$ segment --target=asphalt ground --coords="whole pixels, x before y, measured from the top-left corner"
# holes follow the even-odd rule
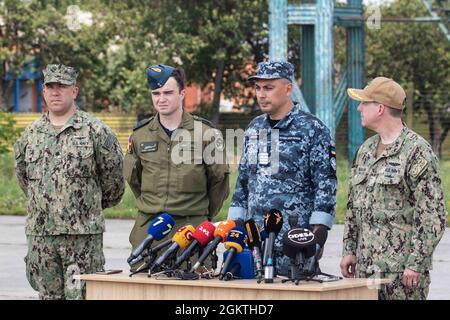
[[[38,295],[29,285],[26,278],[24,258],[26,254],[26,239],[24,231],[25,217],[19,216],[0,216],[0,300],[37,299]],[[106,260],[105,269],[121,269],[128,271],[126,260],[130,253],[131,247],[128,241],[128,237],[133,225],[133,220],[115,220],[106,220],[106,231],[104,235],[104,252]],[[433,256],[433,270],[431,270],[431,284],[428,299],[433,300],[450,300],[450,230],[448,227]],[[323,257],[320,261],[320,265],[323,272],[335,275],[340,275],[339,263],[341,258],[343,225],[335,225],[329,233]]]

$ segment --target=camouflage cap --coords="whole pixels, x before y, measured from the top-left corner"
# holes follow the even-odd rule
[[[159,65],[155,65],[149,66],[146,70],[148,86],[153,90],[160,88],[165,84],[172,74],[172,73],[175,68],[167,65],[161,64],[157,64]]]
[[[79,73],[72,67],[61,64],[48,64],[45,70],[43,70],[44,80],[44,84],[51,83],[59,83],[67,85],[72,85],[76,84],[76,79]]]
[[[266,62],[262,62],[258,64],[258,68],[256,73],[257,74],[248,78],[249,81],[253,81],[259,79],[277,79],[284,78],[289,80],[293,77],[294,73],[294,67],[291,63],[284,61],[268,61]]]

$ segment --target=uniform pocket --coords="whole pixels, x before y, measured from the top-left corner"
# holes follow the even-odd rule
[[[26,271],[25,269],[26,275],[26,277],[30,285],[35,291],[39,291],[39,288],[34,278],[34,274],[32,266],[30,262],[30,252],[32,244],[32,236],[27,236],[28,249],[27,254],[24,259],[25,265]]]
[[[40,180],[42,177],[42,173],[43,167],[42,160],[43,154],[42,150],[37,149],[27,148],[25,154],[25,162],[27,163],[26,170],[27,174],[27,178],[30,180]]]
[[[161,160],[159,154],[155,152],[145,153],[141,154],[142,173],[142,177],[141,190],[146,191],[152,192],[156,191],[157,180],[159,177],[161,166],[160,162]]]
[[[352,173],[351,181],[353,196],[353,207],[358,208],[362,208],[366,205],[367,205],[365,198],[366,190],[367,176],[367,172],[363,172],[355,174]]]
[[[375,202],[375,207],[380,209],[395,210],[399,210],[403,208],[404,201],[402,191],[402,175],[396,175],[394,176],[381,176],[377,177],[376,183],[375,194],[375,198],[379,200]]]
[[[92,146],[77,146],[69,152],[66,158],[65,167],[65,171],[67,176],[71,178],[87,178],[93,176],[95,173],[95,169],[94,150]]]

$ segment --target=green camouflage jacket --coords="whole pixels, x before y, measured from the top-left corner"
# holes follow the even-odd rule
[[[46,114],[31,124],[23,133],[14,146],[15,168],[19,184],[28,198],[28,214],[26,224],[26,235],[91,234],[96,234],[104,231],[104,218],[102,214],[102,209],[116,205],[120,200],[124,192],[123,165],[123,155],[117,140],[109,127],[83,111],[77,110],[57,135]]]
[[[446,216],[443,193],[439,176],[439,163],[429,144],[419,135],[405,127],[395,142],[386,148],[377,160],[376,150],[380,137],[376,135],[370,138],[360,147],[352,167],[343,244],[343,255],[357,255],[357,268],[362,271],[401,272],[406,268],[421,272],[431,269],[433,251],[444,233]]]

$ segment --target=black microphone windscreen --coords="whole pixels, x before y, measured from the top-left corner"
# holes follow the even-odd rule
[[[271,209],[264,217],[264,229],[269,233],[273,232],[277,235],[279,233],[282,227],[283,223],[283,219],[282,215],[280,211],[276,209]]]
[[[320,226],[314,233],[316,240],[317,244],[322,248],[327,240],[328,232],[327,228],[324,226]]]
[[[248,245],[252,250],[256,247],[261,248],[261,242],[262,244],[261,235],[258,226],[254,220],[250,219],[245,222],[245,227],[247,232],[248,238]]]
[[[302,252],[306,258],[313,256],[315,252],[316,239],[314,234],[308,229],[300,228],[295,228],[286,232],[283,236],[283,253],[289,257],[295,259],[297,253]]]

